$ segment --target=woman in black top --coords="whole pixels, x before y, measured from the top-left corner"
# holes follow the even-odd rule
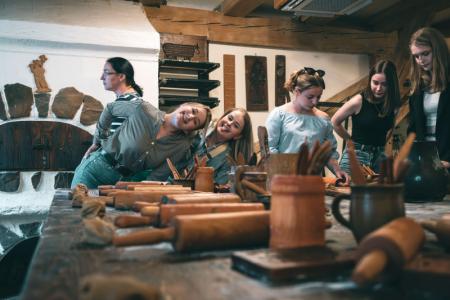
[[[411,92],[409,102],[410,114],[408,131],[416,133],[416,139],[420,141],[436,141],[438,151],[441,161],[445,168],[450,169],[450,126],[449,122],[450,114],[450,59],[449,50],[444,37],[440,32],[433,28],[424,27],[420,29],[413,34],[410,41],[411,60]]]
[[[390,60],[381,60],[370,70],[368,85],[362,93],[355,96],[345,103],[335,114],[331,120],[335,131],[345,140],[352,139],[355,145],[355,150],[357,157],[361,163],[370,167],[375,171],[378,171],[378,162],[383,156],[387,133],[393,126],[395,117],[395,113],[400,101],[397,73],[395,66]],[[341,168],[345,171],[349,172],[349,165],[347,149],[345,149],[340,163]],[[350,116],[352,117],[352,135],[349,134],[342,125],[342,122]]]

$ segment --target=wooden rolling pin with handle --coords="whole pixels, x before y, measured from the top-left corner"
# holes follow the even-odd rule
[[[237,194],[231,193],[218,193],[200,192],[195,193],[187,194],[168,194],[164,195],[161,199],[161,203],[166,204],[185,204],[192,203],[190,204],[197,203],[236,203],[241,202],[241,198]]]
[[[450,250],[450,215],[446,215],[442,218],[437,220],[430,220],[422,221],[420,222],[423,228],[424,228],[435,234],[439,242],[448,250]]]
[[[175,216],[184,215],[190,215],[214,213],[236,212],[251,211],[260,211],[264,210],[263,204],[259,203],[202,203],[200,204],[167,204],[159,206],[148,206],[141,209],[142,216],[120,215],[115,218],[115,225],[120,228],[131,227],[144,226],[148,225],[162,227],[168,227]]]
[[[415,256],[425,241],[425,235],[421,226],[410,218],[403,217],[394,220],[365,237],[361,242],[357,249],[358,263],[353,272],[352,277],[353,281],[359,285],[364,285],[375,280],[378,275],[384,270],[388,263],[395,269],[399,269],[407,262]]]
[[[175,250],[179,252],[186,252],[200,250],[210,250],[257,246],[268,246],[269,236],[270,232],[269,225],[269,212],[265,211],[254,211],[250,212],[241,212],[176,216],[172,227],[161,229],[150,229],[134,232],[123,236],[115,235],[112,242],[116,246],[128,246],[135,245],[154,244],[166,241],[171,242]]]
[[[179,190],[174,190],[169,189],[162,191],[118,191],[113,193],[114,200],[114,204],[115,208],[120,209],[130,209],[136,201],[147,202],[160,202],[163,195],[170,194],[181,194],[192,193],[191,191]]]

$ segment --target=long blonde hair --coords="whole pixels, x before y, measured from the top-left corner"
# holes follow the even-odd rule
[[[421,69],[415,61],[414,57],[410,54],[410,61],[411,67],[410,71],[411,85],[411,90],[410,94],[413,94],[425,89],[428,89],[433,92],[440,92],[446,89],[447,84],[450,80],[450,75],[449,71],[450,65],[449,50],[444,37],[438,30],[429,27],[425,27],[416,31],[411,37],[409,45],[410,49],[412,45],[430,47],[432,52],[432,70],[431,74]]]

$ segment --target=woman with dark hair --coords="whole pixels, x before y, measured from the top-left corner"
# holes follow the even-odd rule
[[[387,132],[394,127],[395,114],[400,102],[400,98],[397,74],[394,63],[388,60],[380,60],[370,69],[368,84],[363,92],[353,97],[342,106],[334,115],[331,120],[335,131],[345,140],[353,139],[355,150],[358,160],[375,171],[379,171],[379,163],[384,156]],[[345,148],[340,164],[341,168],[349,173],[350,167],[347,150]],[[342,122],[351,116],[352,120],[352,135],[349,134],[342,125]]]
[[[209,108],[199,103],[185,103],[179,106],[174,112],[167,114],[159,110],[138,95],[143,92],[134,82],[134,73],[131,64],[124,59],[114,58],[106,62],[101,78],[106,89],[115,92],[118,97],[116,101],[109,103],[102,113],[98,121],[94,138],[93,144],[76,170],[72,183],[72,187],[79,183],[84,183],[90,188],[95,188],[99,185],[113,184],[120,180],[124,180],[144,171],[148,172],[147,180],[165,180],[171,175],[170,171],[165,158],[169,158],[179,168],[185,167],[187,158],[192,156],[191,145],[196,135],[196,130],[208,127],[211,117],[211,112]],[[113,132],[111,131],[112,121],[118,117],[124,118],[124,122]],[[127,95],[133,99],[121,100],[120,98]],[[120,67],[112,68],[119,61]]]
[[[206,155],[208,159],[206,165],[214,168],[214,182],[222,185],[229,182],[228,174],[230,170],[230,166],[227,157],[228,155],[237,161],[240,153],[248,163],[253,153],[253,140],[252,125],[250,117],[247,111],[242,108],[233,108],[225,112],[218,120],[211,125],[207,132],[205,137],[202,138],[195,153],[201,157]]]
[[[418,30],[411,37],[409,46],[411,54],[410,58],[411,70],[411,89],[409,101],[410,114],[408,131],[416,133],[416,139],[420,141],[435,141],[441,161],[445,168],[450,169],[450,126],[449,122],[450,114],[450,59],[449,50],[444,37],[439,31],[433,28],[426,27]]]
[[[266,121],[266,125],[268,132],[269,146],[271,153],[298,153],[300,145],[306,142],[311,150],[316,140],[322,143],[328,140],[332,143],[333,149],[333,154],[326,166],[335,174],[337,178],[341,178],[348,182],[349,178],[348,174],[340,169],[337,160],[339,155],[336,150],[337,144],[333,134],[333,129],[328,115],[315,107],[319,101],[325,88],[323,77],[326,73],[322,70],[316,70],[312,68],[306,67],[291,74],[288,80],[285,84],[285,88],[290,92],[294,94],[295,98],[290,102],[276,108],[270,113]]]

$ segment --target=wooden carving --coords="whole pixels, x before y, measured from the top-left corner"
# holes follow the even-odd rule
[[[47,61],[47,57],[45,55],[41,55],[40,54],[39,59],[31,61],[33,62],[29,64],[29,67],[34,76],[34,78],[36,85],[36,92],[39,93],[47,93],[51,91],[46,81],[44,73],[45,73],[45,70],[43,66],[46,61]]]
[[[268,99],[267,76],[267,58],[259,56],[245,56],[246,82],[246,95],[247,111],[268,111]]]
[[[199,53],[199,48],[198,44],[194,46],[195,45],[188,45],[169,43],[164,43],[162,46],[165,57],[165,58],[169,59],[180,60],[186,60],[190,61],[196,53]]]
[[[174,34],[161,33],[160,36],[161,49],[159,59],[172,59],[185,60],[205,62],[208,61],[208,48],[207,41],[205,36],[194,36]]]
[[[286,79],[286,57],[283,55],[276,55],[275,60],[275,106],[280,106],[288,102],[290,102],[290,99],[288,91],[284,88],[284,83]]]

